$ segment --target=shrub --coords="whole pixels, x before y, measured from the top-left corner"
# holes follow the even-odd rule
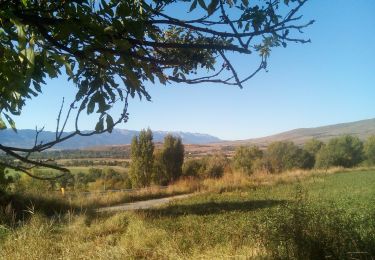
[[[318,168],[326,168],[334,166],[340,166],[349,168],[358,165],[363,159],[363,144],[358,137],[346,135],[338,138],[334,138],[330,140],[326,146],[325,146],[318,152],[315,165]]]
[[[208,156],[207,156],[202,159],[203,165],[200,172],[200,177],[205,178],[217,178],[222,177],[226,168],[229,167],[229,161],[226,157],[225,155],[220,153],[221,154],[216,154]]]
[[[246,146],[241,146],[236,149],[235,154],[233,160],[233,164],[234,168],[248,174],[250,174],[254,172],[254,165],[255,161],[261,159],[263,155],[263,152],[256,146],[244,147]]]
[[[190,159],[186,161],[185,161],[182,168],[182,176],[187,177],[198,177],[200,173],[202,170],[203,165],[202,160],[198,159]]]
[[[302,149],[297,146],[292,142],[274,142],[269,145],[266,152],[266,155],[264,164],[268,165],[270,169],[270,172],[279,173],[287,170],[296,169],[305,169],[312,168],[313,164],[313,157],[306,151]]]
[[[364,153],[368,164],[373,165],[375,165],[375,135],[371,136],[370,136],[365,143],[364,148]]]

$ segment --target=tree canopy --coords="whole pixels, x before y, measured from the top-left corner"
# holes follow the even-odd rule
[[[137,0],[130,1],[114,0],[91,1],[87,0],[44,1],[21,0],[23,1],[0,1],[0,130],[10,127],[16,130],[14,116],[19,115],[24,107],[27,100],[41,94],[47,78],[58,78],[65,72],[76,87],[76,96],[66,107],[66,114],[62,113],[64,106],[64,101],[57,113],[56,139],[43,143],[38,141],[38,135],[41,130],[36,129],[35,146],[28,148],[12,147],[0,145],[0,150],[17,159],[18,163],[8,163],[3,165],[30,174],[29,169],[35,166],[52,167],[66,173],[66,169],[40,161],[29,160],[30,153],[43,151],[50,148],[54,145],[76,135],[90,135],[110,132],[117,124],[128,121],[128,98],[137,96],[150,101],[151,98],[145,86],[147,82],[199,84],[208,82],[239,86],[267,67],[267,62],[272,48],[280,46],[286,47],[288,42],[307,43],[308,39],[300,38],[298,34],[314,21],[303,21],[299,11],[308,0],[274,0],[257,2],[245,0]],[[231,58],[232,53],[256,56],[259,60],[259,66],[244,76],[237,73],[236,67]],[[80,131],[80,118],[82,113],[98,115],[96,127],[90,132]],[[75,130],[68,135],[64,135],[64,130],[70,117],[74,122]],[[118,102],[124,106],[121,115],[114,117],[112,109]]]

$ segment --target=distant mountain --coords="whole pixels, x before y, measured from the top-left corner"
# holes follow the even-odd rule
[[[359,137],[361,139],[365,139],[371,135],[375,135],[375,119],[368,119],[354,122],[331,125],[312,128],[302,128],[289,131],[265,137],[252,139],[243,140],[228,142],[223,142],[230,145],[237,145],[251,143],[260,146],[266,146],[270,143],[276,141],[292,141],[297,144],[302,144],[308,140],[314,138],[319,140],[326,141],[332,138],[347,134]]]
[[[76,136],[53,147],[56,149],[79,149],[97,146],[116,145],[121,145],[130,144],[133,136],[138,135],[140,131],[118,129],[114,129],[112,133],[105,133],[88,137]],[[35,140],[35,130],[27,130],[29,129],[20,130],[16,133],[9,129],[0,131],[0,144],[8,146],[23,147],[33,147]],[[184,144],[206,144],[214,142],[221,142],[219,138],[206,134],[182,132],[153,131],[154,142],[162,142],[166,134],[171,134],[181,137]],[[39,141],[47,142],[48,141],[54,140],[55,132],[45,131],[39,135]],[[63,136],[69,134],[65,132]]]

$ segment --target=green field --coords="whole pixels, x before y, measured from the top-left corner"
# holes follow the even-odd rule
[[[11,259],[23,259],[27,256],[31,259],[60,257],[66,259],[122,259],[126,258],[137,259],[218,259],[232,257],[240,259],[254,258],[309,259],[321,259],[326,257],[334,259],[370,259],[375,256],[375,171],[356,171],[311,177],[299,182],[243,189],[229,192],[206,192],[158,209],[103,215],[83,213],[70,213],[53,219],[44,217],[37,213],[21,227],[9,228],[3,227],[0,245],[0,258]]]

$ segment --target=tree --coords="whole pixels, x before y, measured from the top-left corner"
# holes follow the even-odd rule
[[[321,141],[314,138],[313,138],[309,140],[304,144],[303,148],[306,152],[310,154],[311,160],[311,165],[307,168],[311,168],[315,165],[318,152],[323,148],[325,144]]]
[[[236,149],[235,154],[233,158],[233,162],[234,168],[242,171],[245,173],[249,174],[253,173],[254,169],[254,165],[255,161],[261,159],[263,155],[263,152],[256,146],[244,147],[246,146],[241,146]]]
[[[302,169],[311,168],[313,165],[313,158],[309,153],[295,145],[293,142],[274,142],[269,145],[267,149],[266,156],[267,163],[270,167],[271,172],[279,173],[284,171],[298,168]]]
[[[373,135],[369,137],[365,143],[364,147],[364,151],[367,162],[371,165],[375,165],[375,135]]]
[[[358,137],[354,137],[349,135],[347,135],[340,137],[331,139],[326,146],[325,146],[318,152],[316,162],[316,168],[327,168],[333,166],[352,167],[358,165],[363,159],[363,143]]]
[[[185,160],[182,169],[182,176],[187,177],[198,177],[202,170],[203,166],[202,160],[200,159],[188,159],[190,160]]]
[[[182,173],[182,167],[184,159],[184,146],[180,137],[174,137],[174,136],[167,134],[164,139],[163,152],[163,163],[164,161],[166,171],[166,175],[168,176],[170,181],[174,181],[181,177]]]
[[[133,137],[131,145],[131,163],[130,167],[129,176],[131,179],[133,187],[145,187],[150,185],[152,177],[153,165],[153,156],[154,148],[152,131],[149,129],[145,130],[143,129],[140,133],[138,137],[136,136]]]
[[[228,159],[225,155],[221,153],[217,153],[212,155],[206,156],[202,158],[202,166],[200,170],[200,177],[207,178],[217,178],[222,177],[225,171],[225,170],[229,164],[229,160]]]
[[[323,142],[318,140],[314,138],[313,138],[309,140],[304,144],[304,150],[305,150],[312,155],[315,156],[324,145],[324,143]]]
[[[182,174],[182,167],[184,160],[184,146],[180,137],[175,137],[169,134],[164,137],[163,149],[159,150],[154,153],[154,173],[153,177],[154,183],[165,185],[176,180],[180,178]]]
[[[23,148],[0,145],[0,150],[18,160],[9,163],[1,162],[3,166],[15,169],[32,176],[31,169],[36,166],[53,168],[65,173],[68,169],[43,161],[29,159],[31,153],[44,151],[76,135],[87,136],[109,132],[118,124],[127,121],[128,98],[138,96],[147,100],[151,99],[144,82],[177,83],[198,84],[207,82],[241,86],[258,72],[266,69],[272,47],[285,46],[290,42],[306,43],[310,40],[300,38],[297,34],[314,21],[301,22],[300,10],[307,0],[276,0],[256,2],[244,0],[153,0],[149,1],[141,0],[125,1],[121,0],[101,1],[78,0],[60,1],[24,1],[0,1],[1,34],[0,38],[0,129],[11,127],[16,130],[14,115],[19,115],[24,107],[27,100],[41,94],[47,78],[61,77],[63,69],[77,88],[76,96],[65,109],[64,100],[57,114],[56,136],[53,140],[41,143],[37,137],[43,129],[36,129],[35,146],[28,148]],[[246,75],[238,74],[232,60],[230,53],[249,55],[256,53],[260,64]],[[97,115],[96,128],[88,132],[80,130],[80,118],[84,113]],[[75,130],[64,136],[64,129],[70,119],[74,121]],[[182,13],[168,13],[174,8],[185,9],[189,14],[189,19]],[[113,108],[119,104],[123,106],[122,113],[114,118]]]
[[[168,184],[170,180],[169,176],[167,176],[166,166],[164,162],[163,150],[159,149],[154,152],[154,159],[153,172],[152,179],[153,183],[160,185],[166,185]]]

